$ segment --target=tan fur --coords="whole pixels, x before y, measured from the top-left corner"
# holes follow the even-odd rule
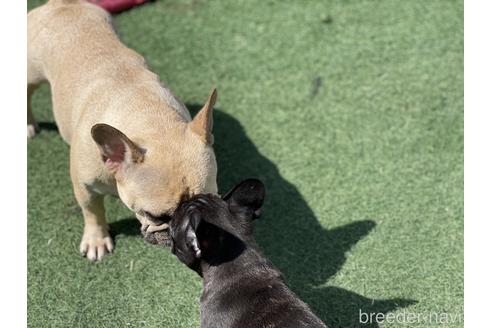
[[[211,145],[213,144],[213,136],[211,133],[213,122],[212,110],[216,100],[217,95],[216,90],[213,90],[206,103],[204,107],[196,116],[193,121],[190,125],[191,130],[201,137],[202,141]]]
[[[147,68],[144,59],[138,54],[121,43],[114,32],[109,14],[100,8],[83,1],[73,0],[51,0],[46,4],[31,11],[28,16],[28,136],[34,136],[36,126],[30,107],[30,97],[38,84],[47,81],[51,87],[54,116],[62,137],[70,146],[70,171],[75,196],[82,209],[85,224],[80,251],[92,260],[101,258],[113,249],[113,243],[108,233],[103,202],[104,195],[109,193],[118,195],[127,206],[134,211],[144,227],[153,225],[146,217],[145,212],[157,215],[172,212],[183,195],[207,192],[216,193],[216,162],[211,143],[211,114],[215,96],[214,90],[201,112],[192,120],[186,107],[164,87],[157,76]],[[113,148],[125,150],[123,161],[114,163],[108,160],[114,153]]]

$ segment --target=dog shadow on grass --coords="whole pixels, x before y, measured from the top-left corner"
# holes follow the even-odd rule
[[[350,291],[331,286],[322,286],[341,269],[346,259],[345,253],[375,227],[375,222],[368,220],[356,221],[346,225],[327,230],[322,227],[311,209],[295,186],[283,178],[274,163],[258,152],[253,142],[249,139],[241,125],[235,118],[219,110],[214,110],[214,148],[217,155],[219,192],[223,193],[240,181],[248,177],[257,177],[265,183],[267,192],[262,216],[256,223],[255,238],[266,256],[282,271],[288,284],[296,294],[300,296],[329,327],[378,327],[377,323],[364,323],[365,317],[359,320],[360,313],[385,313],[416,303],[412,300],[400,299],[379,300],[367,298]],[[194,115],[202,105],[186,104]]]

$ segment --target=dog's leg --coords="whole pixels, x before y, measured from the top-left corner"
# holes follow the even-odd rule
[[[31,138],[35,136],[38,129],[37,123],[36,123],[32,112],[31,103],[32,94],[37,87],[37,85],[33,84],[28,84],[27,89],[27,139]]]
[[[99,260],[106,255],[112,252],[114,245],[111,237],[109,234],[109,228],[105,218],[104,197],[105,196],[89,191],[85,185],[81,185],[74,183],[74,190],[76,199],[81,207],[84,218],[84,231],[81,243],[80,244],[80,252],[90,260]]]
[[[40,60],[34,60],[33,57],[36,57],[36,51],[40,47],[36,47],[36,44],[28,37],[28,42],[27,65],[27,139],[34,137],[37,131],[38,131],[38,127],[36,123],[33,115],[31,106],[32,96],[34,92],[41,83],[46,82],[45,76],[43,72],[42,65],[39,64]],[[28,20],[29,23],[29,17]]]

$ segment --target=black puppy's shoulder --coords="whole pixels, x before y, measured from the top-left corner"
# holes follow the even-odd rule
[[[221,323],[226,323],[223,327],[237,328],[260,327],[325,327],[323,323],[314,315],[306,304],[302,301],[287,287],[280,272],[267,260],[256,253],[257,259],[250,254],[230,264],[231,268],[225,270],[230,279],[219,277],[210,286],[221,287],[211,291],[206,287],[201,299],[202,317],[202,327],[221,327]]]

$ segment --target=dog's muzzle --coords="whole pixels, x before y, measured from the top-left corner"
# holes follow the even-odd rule
[[[166,217],[159,222],[151,221],[152,225],[146,222],[141,223],[141,233],[145,240],[150,243],[153,244],[166,246],[170,246],[169,226],[169,222],[172,217]]]
[[[169,228],[164,230],[153,232],[142,232],[142,234],[145,240],[150,243],[156,245],[169,246],[171,245],[171,241],[169,233]]]

